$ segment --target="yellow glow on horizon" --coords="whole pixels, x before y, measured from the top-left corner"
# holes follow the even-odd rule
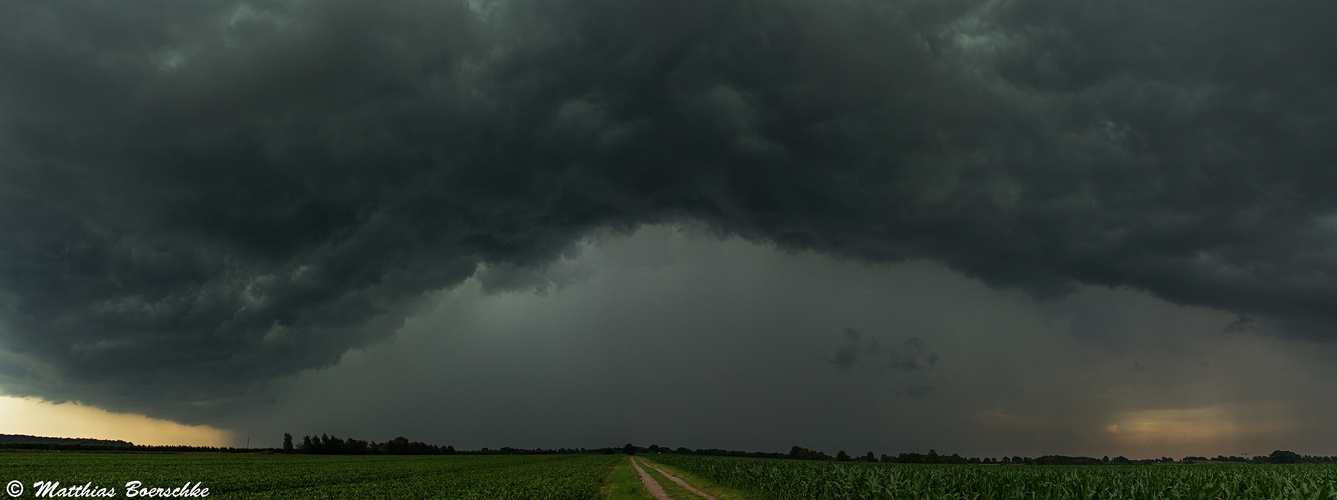
[[[1229,412],[1219,406],[1206,408],[1190,409],[1147,410],[1126,413],[1119,416],[1116,421],[1107,425],[1104,430],[1118,441],[1141,444],[1150,442],[1167,443],[1207,442],[1233,436],[1239,433],[1240,429]]]
[[[87,438],[128,441],[140,445],[232,446],[232,432],[203,425],[191,426],[136,414],[116,413],[74,402],[56,404],[36,398],[21,398],[0,396],[0,433],[49,437]]]

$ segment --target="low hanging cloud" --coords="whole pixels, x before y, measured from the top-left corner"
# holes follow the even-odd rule
[[[891,350],[888,363],[882,366],[882,370],[889,370],[912,374],[921,374],[932,370],[940,360],[940,356],[935,352],[929,349],[923,340],[917,337],[910,337],[905,340],[899,348]]]
[[[843,341],[838,349],[826,361],[841,371],[848,371],[860,366],[867,366],[874,369],[872,373],[888,376],[895,392],[917,397],[931,396],[935,389],[928,376],[941,359],[937,352],[929,348],[925,341],[915,335],[898,342],[893,342],[891,347],[884,348],[880,335],[866,334],[859,330],[847,327],[843,331]]]
[[[861,356],[874,355],[881,350],[881,344],[876,337],[870,337],[865,341],[861,332],[852,328],[845,328],[844,333],[845,338],[843,344],[828,361],[841,370],[847,370],[854,366]]]
[[[485,264],[497,289],[547,286],[533,274],[593,233],[681,219],[701,220],[720,233],[867,262],[930,258],[993,286],[1018,287],[1040,297],[1061,297],[1079,283],[1141,289],[1177,303],[1206,306],[1269,322],[1289,334],[1328,340],[1337,324],[1337,208],[1334,204],[1337,56],[1326,21],[1337,13],[1331,2],[975,1],[719,1],[275,2],[11,3],[0,10],[0,281],[0,375],[8,392],[186,417],[250,393],[266,380],[336,363],[344,352],[388,339],[429,292],[457,285]]]

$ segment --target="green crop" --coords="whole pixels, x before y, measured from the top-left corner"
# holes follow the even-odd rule
[[[619,456],[606,455],[432,456],[268,455],[8,452],[0,454],[0,483],[18,480],[26,487],[22,498],[33,498],[38,481],[59,481],[63,487],[91,483],[98,487],[115,488],[118,498],[126,498],[126,482],[139,481],[149,487],[173,488],[197,482],[210,489],[208,498],[505,498],[598,499],[601,485]]]
[[[614,466],[628,459],[622,455],[505,455],[401,456],[19,452],[0,452],[0,483],[18,480],[26,488],[21,498],[34,498],[36,481],[59,481],[63,487],[89,484],[116,489],[118,498],[126,498],[125,482],[138,481],[149,487],[174,488],[197,482],[211,490],[208,498],[516,498],[577,499],[598,498]],[[691,475],[705,488],[708,482],[743,492],[746,497],[773,499],[1201,499],[1292,499],[1337,500],[1337,465],[1227,465],[1002,466],[890,464],[757,459],[658,454],[646,457]],[[639,478],[628,477],[632,487]]]
[[[1264,499],[1283,498],[1337,500],[1337,465],[1154,465],[1074,466],[1003,466],[891,464],[712,457],[663,454],[652,459],[726,486],[737,488],[759,498],[790,499],[1017,499]]]

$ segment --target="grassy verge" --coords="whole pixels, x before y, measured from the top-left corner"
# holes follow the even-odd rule
[[[612,500],[655,500],[644,488],[639,475],[628,460],[624,456],[612,468],[601,489],[602,498]]]
[[[745,500],[758,497],[750,496],[739,490],[722,486],[672,467],[663,464],[654,460],[654,454],[648,455],[636,455],[649,463],[681,479],[699,490],[707,493],[719,500]],[[658,472],[647,468],[647,472],[651,473],[667,491],[669,486],[681,491],[687,496],[680,496],[672,492],[668,493],[674,498],[700,498],[668,479],[658,474]]]

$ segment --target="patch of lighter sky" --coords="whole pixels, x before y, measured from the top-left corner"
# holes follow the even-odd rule
[[[232,446],[235,440],[232,432],[204,425],[186,425],[171,421],[151,418],[143,415],[111,412],[76,402],[54,403],[36,398],[23,398],[0,396],[0,433],[53,437],[86,438],[127,441],[140,445]]]
[[[1220,406],[1206,408],[1188,409],[1151,410],[1129,412],[1115,417],[1116,422],[1108,425],[1105,430],[1118,442],[1139,445],[1148,443],[1177,444],[1215,441],[1235,435],[1241,431],[1231,412]]]

